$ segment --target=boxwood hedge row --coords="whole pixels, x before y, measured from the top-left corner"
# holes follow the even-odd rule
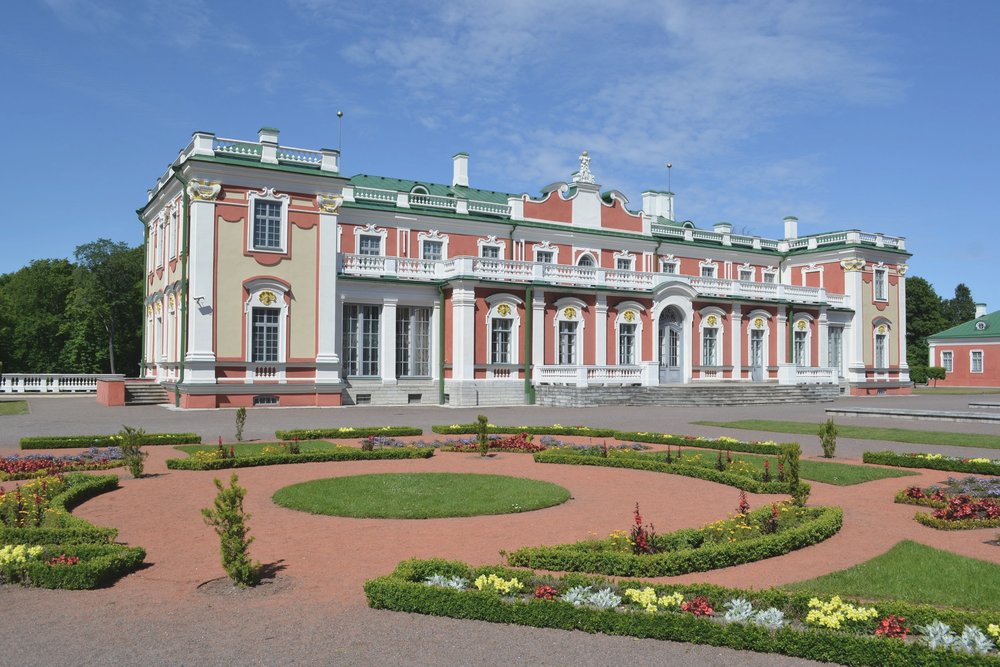
[[[921,468],[978,474],[1000,475],[1000,464],[989,462],[976,462],[966,459],[936,458],[930,459],[888,451],[864,452],[862,462],[867,463],[910,468]]]
[[[421,436],[423,432],[421,428],[406,426],[385,426],[381,427],[346,427],[336,428],[277,430],[274,435],[280,440],[306,440],[340,438],[360,438],[372,436]]]
[[[74,435],[72,436],[39,436],[25,437],[20,440],[20,446],[21,450],[34,449],[49,449],[117,446],[116,435]],[[201,439],[199,435],[192,433],[146,433],[138,444],[148,445],[201,444]]]
[[[166,464],[169,469],[186,470],[219,470],[223,469],[317,462],[430,458],[434,453],[433,448],[383,448],[370,451],[347,447],[334,450],[293,454],[283,454],[244,456],[223,459],[199,460],[193,457],[178,459],[167,459]]]

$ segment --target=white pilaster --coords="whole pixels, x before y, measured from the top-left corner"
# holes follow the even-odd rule
[[[545,292],[542,290],[536,290],[533,295],[531,307],[533,311],[532,354],[532,361],[533,365],[544,365],[549,362],[544,357],[545,352],[544,350],[545,324],[544,320],[545,310]]]
[[[452,379],[460,381],[472,381],[474,377],[475,347],[475,294],[473,286],[458,282],[452,291],[453,327],[452,337],[453,349]]]
[[[906,300],[905,279],[906,265],[901,265],[898,270],[898,322],[897,326],[898,340],[900,381],[909,381],[908,362],[906,353],[907,349],[906,333],[907,329],[907,307]]]
[[[324,203],[330,200],[321,198],[318,230],[319,262],[317,269],[318,290],[316,380],[317,384],[336,384],[340,382],[340,363],[337,345],[337,301],[337,250],[339,231],[336,206],[332,206],[333,212],[324,212]]]
[[[817,333],[818,337],[817,353],[818,357],[813,364],[814,367],[827,367],[829,359],[829,331],[827,309],[825,306],[821,306],[819,312],[818,325],[818,329]]]
[[[843,260],[842,265],[845,269],[845,291],[850,307],[854,310],[849,327],[845,327],[847,372],[848,380],[852,382],[861,382],[865,380],[864,341],[866,330],[863,319],[862,278],[863,260]]]
[[[385,297],[381,311],[380,368],[380,373],[383,385],[393,385],[397,384],[396,373],[396,330],[397,298]]]
[[[776,337],[777,345],[776,364],[788,363],[788,339],[789,335],[787,323],[786,308],[783,304],[777,307],[776,327],[777,325]]]
[[[595,365],[602,366],[607,364],[607,317],[608,309],[606,296],[602,294],[596,295],[595,314]]]
[[[215,198],[220,190],[216,184],[193,183],[188,189],[192,196],[189,207],[189,281],[187,298],[188,342],[185,358],[185,383],[215,383],[215,355],[213,340],[215,277],[214,273],[215,251]]]
[[[732,379],[743,379],[742,366],[742,347],[744,337],[742,333],[742,309],[740,304],[733,304],[731,316],[731,354],[733,369],[731,375]]]

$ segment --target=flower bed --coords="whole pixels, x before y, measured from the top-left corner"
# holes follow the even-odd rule
[[[960,480],[950,477],[945,487],[933,486],[924,488],[918,487],[910,487],[897,493],[895,502],[903,504],[911,504],[934,508],[932,513],[919,512],[914,516],[915,520],[930,527],[947,530],[1000,527],[1000,480],[971,477]]]
[[[564,426],[560,424],[555,424],[551,426],[509,426],[488,424],[487,429],[488,433],[497,434],[512,434],[525,433],[533,435],[552,435],[575,436],[606,438],[613,438],[617,432],[613,429],[592,428],[585,426]],[[478,423],[467,424],[433,425],[432,431],[439,434],[452,435],[473,434],[478,433]]]
[[[974,458],[949,456],[931,453],[903,454],[889,451],[864,452],[862,462],[867,463],[910,468],[923,468],[947,471],[977,474],[1000,475],[1000,460],[981,457]]]
[[[700,529],[682,529],[662,536],[643,526],[637,507],[635,512],[636,524],[630,535],[620,530],[603,540],[589,540],[563,545],[521,548],[506,556],[510,565],[552,570],[623,576],[669,576],[728,567],[784,554],[825,540],[838,532],[842,523],[842,510],[837,507],[818,507],[802,508],[783,503],[769,506],[707,525]]]
[[[25,437],[20,440],[20,449],[48,449],[116,446],[118,442],[118,435],[83,435],[81,436],[47,436]],[[199,435],[191,433],[144,433],[138,445],[146,445],[198,444],[202,441]]]
[[[439,560],[410,560],[400,563],[391,575],[370,580],[364,585],[369,606],[373,608],[493,622],[695,643],[855,665],[889,666],[934,665],[998,665],[995,642],[1000,633],[994,616],[890,601],[865,606],[835,597],[827,601],[777,590],[749,591],[706,585],[653,585],[635,581],[611,582],[601,578],[572,575],[556,578],[525,570],[496,567],[473,568],[459,562]],[[963,630],[954,633],[946,624]]]
[[[186,470],[209,470],[303,463],[370,460],[430,458],[434,453],[434,449],[408,448],[384,448],[366,451],[357,448],[341,446],[329,451],[307,452],[297,454],[281,453],[221,458],[213,458],[197,456],[181,459],[167,459],[166,464],[169,469]]]
[[[0,459],[0,481],[22,480],[51,474],[87,470],[100,470],[123,466],[121,450],[117,447],[102,449],[94,447],[78,455],[57,456],[46,454],[13,455]]]
[[[117,534],[115,529],[95,526],[68,513],[72,508],[95,495],[117,488],[117,476],[66,475],[40,478],[10,490],[0,491],[0,582],[24,584],[50,588],[85,589],[108,584],[140,566],[145,558],[145,551],[141,548],[112,543]]]
[[[420,436],[423,432],[421,428],[405,426],[384,426],[380,427],[344,427],[336,428],[277,430],[274,435],[281,440],[309,440],[333,438],[347,439],[352,438],[364,438],[370,436]]]
[[[724,470],[718,470],[710,461],[701,458],[700,454],[685,454],[679,450],[676,455],[661,452],[643,453],[626,450],[611,450],[606,457],[602,451],[573,451],[554,449],[534,454],[535,460],[540,463],[586,465],[627,468],[667,473],[697,478],[727,485],[750,492],[763,494],[792,493],[797,489],[803,500],[807,497],[810,489],[809,485],[801,482],[778,481],[776,472],[769,482],[764,480],[764,474],[758,473],[753,466],[732,465],[724,464]]]

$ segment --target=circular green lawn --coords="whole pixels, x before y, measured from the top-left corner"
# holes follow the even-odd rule
[[[395,518],[409,519],[475,516],[523,512],[561,504],[570,498],[569,490],[548,482],[498,475],[445,473],[394,473],[390,474],[373,474],[323,479],[291,485],[278,490],[273,497],[274,502],[285,507],[317,514],[361,518]]]

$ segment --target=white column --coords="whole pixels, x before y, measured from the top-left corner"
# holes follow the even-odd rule
[[[818,359],[814,360],[813,367],[828,367],[829,352],[828,348],[829,342],[829,331],[827,311],[827,307],[823,306],[819,309],[818,327],[817,334],[819,338],[817,348]]]
[[[452,290],[453,327],[452,337],[453,349],[452,379],[460,381],[474,381],[475,343],[475,294],[473,286],[459,281]]]
[[[788,330],[786,312],[786,307],[780,304],[777,308],[777,316],[776,320],[777,324],[776,339],[776,365],[788,362]]]
[[[862,276],[861,268],[845,270],[845,291],[850,307],[854,310],[849,326],[845,327],[847,372],[848,380],[852,382],[861,382],[865,381],[864,342],[866,328],[863,321]]]
[[[596,295],[595,316],[595,364],[599,366],[607,365],[607,319],[608,309],[606,296],[602,294]]]
[[[189,284],[187,298],[188,340],[185,358],[186,367],[185,383],[215,383],[215,353],[213,343],[215,276],[215,197],[218,193],[217,187],[206,190],[189,187],[191,195],[189,214]]]
[[[906,352],[907,348],[906,334],[907,328],[907,312],[905,282],[906,265],[901,265],[898,270],[898,323],[897,328],[899,357],[900,381],[909,381],[908,364]]]
[[[544,356],[545,350],[544,341],[546,332],[544,319],[545,311],[545,292],[542,290],[536,290],[533,294],[531,307],[533,311],[533,327],[531,344],[533,348],[532,353],[532,364],[535,366],[541,366],[547,363]]]
[[[740,304],[733,304],[731,316],[731,356],[733,368],[730,376],[734,379],[743,379],[742,370],[742,343],[743,339],[742,330],[742,309]]]
[[[318,384],[339,384],[341,370],[337,344],[338,340],[337,325],[340,320],[337,316],[337,250],[339,231],[337,213],[323,212],[321,199],[321,211],[319,215],[318,236],[319,254],[317,270],[318,290],[316,380]]]
[[[396,373],[396,330],[397,298],[385,297],[381,311],[380,340],[380,373],[383,385],[393,385],[397,384]]]

